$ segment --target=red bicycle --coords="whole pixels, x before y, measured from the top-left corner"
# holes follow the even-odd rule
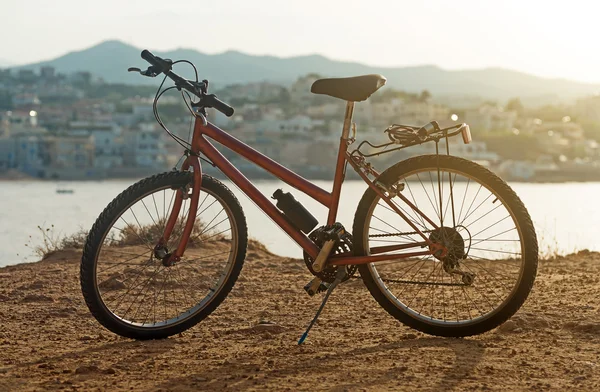
[[[201,159],[216,167],[247,195],[304,250],[304,261],[313,278],[305,287],[310,296],[326,290],[321,307],[299,342],[303,341],[335,286],[353,277],[362,279],[373,297],[396,319],[427,334],[458,337],[483,333],[500,325],[519,309],[531,290],[537,270],[538,250],[534,227],[524,204],[506,183],[484,167],[449,154],[449,138],[461,134],[465,144],[471,141],[470,129],[465,123],[441,129],[435,121],[421,127],[393,124],[385,130],[390,142],[378,145],[364,141],[350,152],[349,147],[355,142],[356,126],[352,122],[354,103],[365,100],[387,82],[382,75],[316,80],[310,91],[347,101],[332,191],[323,190],[210,123],[206,120],[206,108],[213,108],[231,117],[235,109],[208,92],[208,80],[198,81],[196,68],[189,61],[161,59],[144,50],[141,56],[152,65],[146,70],[129,69],[151,77],[165,74],[154,101],[154,113],[159,124],[186,150],[181,168],[153,176],[130,186],[107,206],[89,232],[82,257],[80,276],[84,298],[92,314],[104,326],[118,335],[139,339],[163,338],[184,331],[207,317],[227,296],[239,276],[246,254],[248,235],[244,213],[236,197],[221,181],[202,173]],[[322,225],[290,194],[279,190],[274,193],[275,205],[212,145],[212,139],[329,208],[328,218]],[[162,123],[156,106],[162,94],[169,89],[179,89],[195,120],[191,142],[172,134]],[[368,186],[357,208],[351,233],[336,220],[342,184],[348,163]],[[427,142],[435,143],[436,154],[406,159],[380,173],[368,162],[368,158]],[[196,80],[188,80],[173,72],[173,64],[188,62],[196,71]],[[162,90],[166,78],[173,80],[175,85]]]

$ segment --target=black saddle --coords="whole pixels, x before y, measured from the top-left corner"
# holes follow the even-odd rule
[[[349,101],[357,102],[366,100],[371,95],[380,88],[385,85],[386,79],[383,75],[376,74],[344,78],[333,78],[316,80],[312,85],[311,92],[317,94],[322,94]]]

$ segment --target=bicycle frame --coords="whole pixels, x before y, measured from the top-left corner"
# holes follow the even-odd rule
[[[169,260],[172,263],[179,261],[184,252],[195,222],[201,185],[202,172],[199,154],[203,154],[248,196],[310,256],[315,260],[320,250],[316,244],[290,222],[267,197],[262,194],[236,167],[215,148],[207,138],[215,141],[262,168],[296,189],[306,194],[329,209],[327,225],[335,224],[342,184],[348,162],[371,188],[422,237],[423,241],[409,244],[375,247],[371,248],[369,256],[351,256],[341,255],[333,256],[329,261],[334,265],[350,265],[436,254],[442,257],[448,252],[442,245],[434,243],[405,215],[377,183],[370,180],[367,175],[348,153],[349,133],[352,123],[354,102],[347,102],[342,135],[340,141],[332,192],[327,192],[212,124],[207,122],[204,116],[196,116],[191,146],[191,153],[184,162],[181,169],[185,171],[193,168],[194,181],[190,204],[190,212],[178,247]],[[157,247],[167,243],[177,219],[184,197],[188,197],[187,190],[179,190],[164,233]],[[437,229],[437,225],[399,192],[398,197]],[[409,248],[427,248],[429,249],[403,253],[389,254],[385,253]],[[371,170],[371,174],[378,176],[380,174]]]

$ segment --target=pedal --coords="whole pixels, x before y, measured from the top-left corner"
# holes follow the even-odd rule
[[[318,277],[314,277],[309,283],[304,286],[304,290],[306,291],[309,296],[313,296],[318,292],[319,288],[322,283],[321,279]]]

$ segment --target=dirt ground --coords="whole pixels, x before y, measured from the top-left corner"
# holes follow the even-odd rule
[[[551,261],[542,262],[533,293],[520,311],[500,328],[475,338],[451,339],[427,336],[400,324],[377,305],[359,280],[339,286],[304,346],[296,343],[319,305],[320,297],[309,298],[301,288],[310,278],[301,261],[276,257],[255,247],[250,250],[242,275],[230,296],[211,317],[181,335],[160,341],[134,341],[118,337],[104,329],[91,317],[80,293],[78,278],[79,252],[63,251],[42,262],[0,268],[0,390],[135,390],[158,391],[221,390],[251,391],[256,390],[408,391],[415,390],[600,390],[600,254],[585,252]],[[259,324],[262,319],[277,324],[266,327]]]

